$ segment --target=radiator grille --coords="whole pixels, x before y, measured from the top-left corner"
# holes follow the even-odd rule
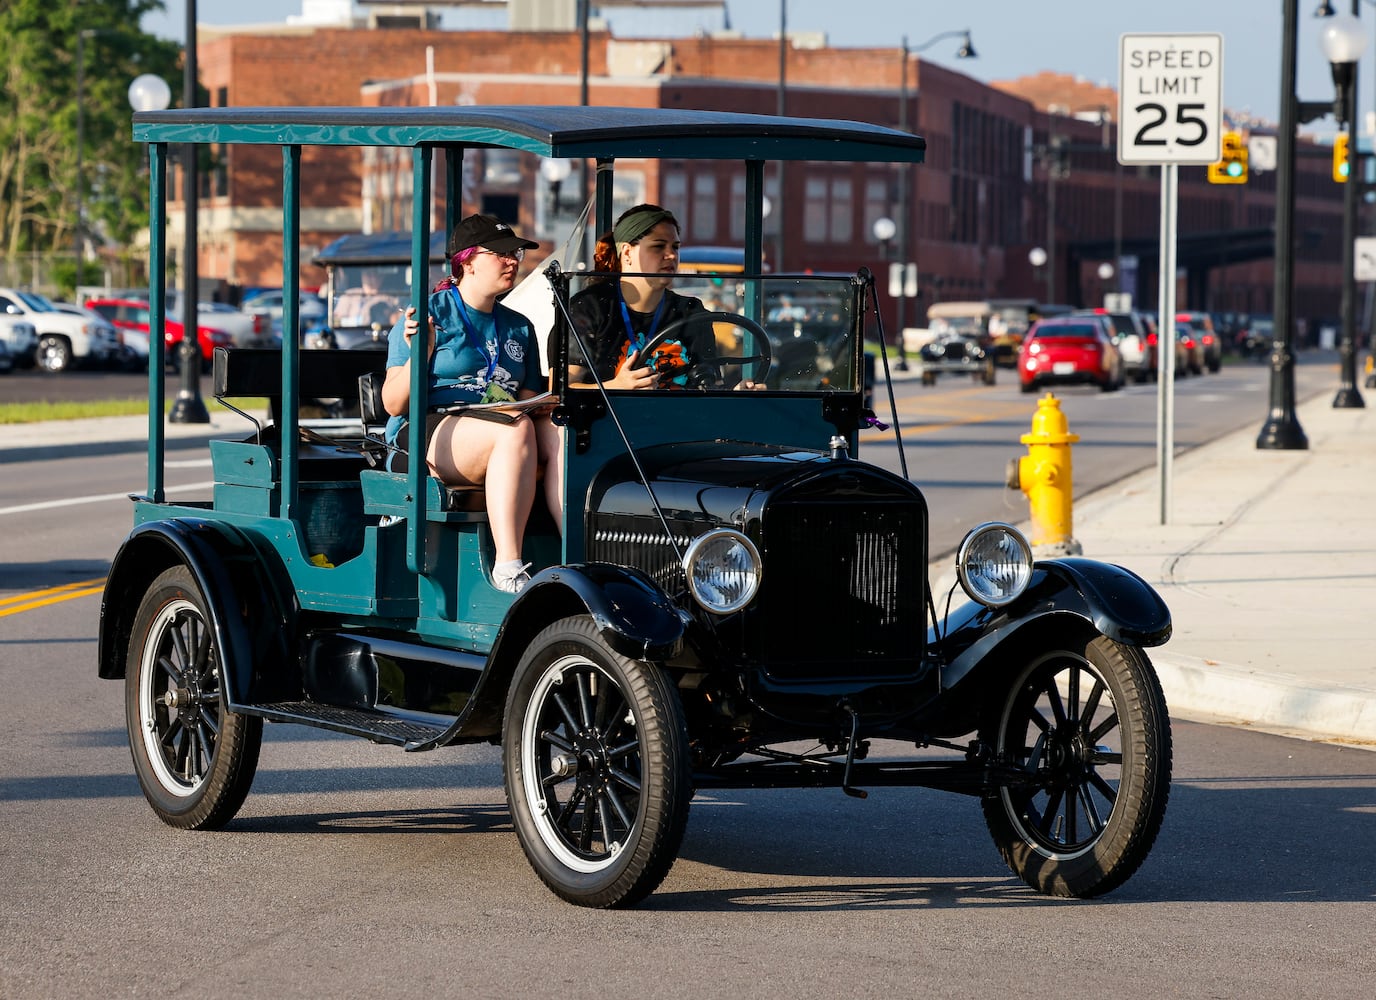
[[[596,528],[593,533],[590,557],[595,561],[639,568],[652,578],[671,597],[686,588],[684,572],[674,545],[670,544],[659,521],[652,518],[629,518],[617,517],[617,528]],[[695,536],[680,534],[677,538],[678,548],[685,552]]]
[[[766,542],[764,579],[759,603],[761,620],[756,622],[757,656],[777,679],[811,679],[823,675],[890,676],[912,672],[922,654],[925,631],[923,604],[925,565],[925,522],[920,504],[888,501],[848,502],[785,502],[769,508],[763,528]]]

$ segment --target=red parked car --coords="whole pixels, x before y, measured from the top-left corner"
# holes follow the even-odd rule
[[[1114,391],[1124,383],[1122,357],[1112,342],[1103,317],[1090,315],[1056,317],[1042,320],[1035,324],[1024,339],[1018,359],[1020,387],[1023,392],[1033,392],[1043,385],[1085,383],[1096,384],[1104,391]]]
[[[150,330],[150,307],[147,301],[135,299],[109,298],[88,300],[85,306],[94,310],[111,322],[122,335],[127,330],[148,337]],[[198,325],[198,337],[204,371],[209,371],[215,346],[233,347],[233,338],[228,332]],[[169,317],[165,320],[164,335],[168,362],[175,370],[180,364],[180,347],[183,336],[184,324]]]

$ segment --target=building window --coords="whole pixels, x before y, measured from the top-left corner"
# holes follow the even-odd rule
[[[689,230],[693,239],[697,241],[715,241],[717,234],[716,216],[717,212],[717,180],[714,174],[700,173],[693,178],[693,203]]]
[[[729,239],[734,243],[743,243],[745,234],[745,198],[746,180],[745,176],[738,174],[732,177],[728,229]]]
[[[827,205],[827,184],[825,178],[807,178],[805,186],[804,226],[804,240],[809,243],[821,243],[826,241]]]
[[[853,183],[849,177],[834,176],[830,177],[809,177],[805,183],[804,240],[810,243],[850,243],[854,234],[854,206]]]
[[[666,171],[662,176],[662,188],[661,205],[675,215],[682,226],[687,215],[688,206],[687,189],[687,176],[680,170],[676,169],[671,171]]]

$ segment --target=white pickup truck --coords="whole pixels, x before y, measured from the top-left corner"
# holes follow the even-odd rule
[[[107,327],[98,326],[85,318],[58,311],[43,295],[11,288],[0,287],[0,312],[24,318],[36,328],[38,336],[36,360],[38,366],[48,372],[62,372],[76,363],[104,364],[119,357],[118,337]]]

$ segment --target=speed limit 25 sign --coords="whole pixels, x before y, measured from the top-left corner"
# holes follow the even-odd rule
[[[1221,136],[1223,40],[1220,34],[1125,34],[1121,36],[1118,147],[1118,161],[1126,165],[1209,164],[1221,159]]]

